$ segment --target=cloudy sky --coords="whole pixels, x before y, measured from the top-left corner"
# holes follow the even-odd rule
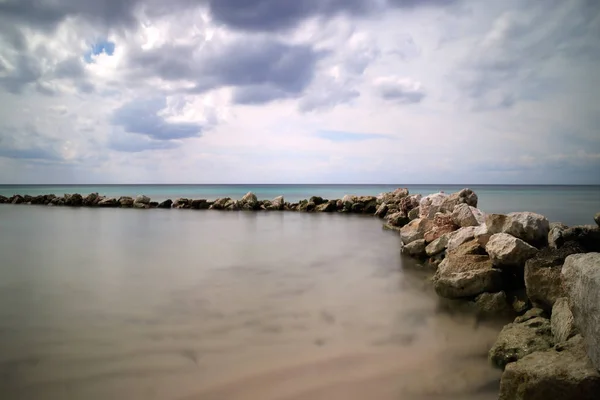
[[[594,0],[173,0],[0,0],[0,183],[552,183],[600,183],[600,2]]]

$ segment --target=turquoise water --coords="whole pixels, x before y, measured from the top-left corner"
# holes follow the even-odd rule
[[[383,192],[391,191],[398,187],[408,187],[411,193],[420,193],[424,195],[442,190],[448,193],[457,191],[464,187],[470,187],[479,195],[479,207],[486,212],[506,213],[516,211],[532,211],[545,215],[552,221],[560,221],[569,225],[582,224],[593,224],[593,215],[600,210],[600,186],[531,186],[509,185],[407,185],[396,184],[384,185],[260,185],[255,185],[0,185],[0,195],[26,194],[33,195],[53,193],[57,195],[76,192],[84,194],[95,192],[108,196],[115,196],[144,194],[159,202],[168,198],[175,199],[179,197],[215,199],[221,197],[241,198],[245,193],[252,191],[261,199],[271,199],[282,194],[287,201],[296,201],[316,195],[331,199],[342,197],[346,194],[365,195],[376,195]]]

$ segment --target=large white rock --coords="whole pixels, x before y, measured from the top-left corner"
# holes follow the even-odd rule
[[[409,222],[409,223],[401,228],[400,233],[401,238],[402,242],[406,245],[416,240],[423,239],[425,232],[429,231],[433,226],[433,222],[428,219],[420,218]]]
[[[507,220],[504,226],[503,232],[504,232],[521,239],[530,244],[536,245],[538,246],[547,244],[549,229],[549,221],[542,215],[531,212],[517,212],[507,214]]]
[[[537,254],[538,250],[524,241],[506,233],[498,233],[491,236],[485,248],[495,266],[524,266],[525,262]]]
[[[456,205],[452,213],[452,217],[455,224],[461,227],[474,226],[478,226],[485,222],[484,215],[480,210],[465,203],[461,203]]]
[[[258,201],[257,197],[254,193],[250,192],[249,192],[243,196],[241,200],[242,203],[251,204],[256,204]]]
[[[440,253],[445,250],[448,242],[448,234],[445,234],[435,240],[426,246],[425,251],[428,256],[433,256]]]
[[[583,337],[589,357],[596,368],[600,370],[600,253],[587,253],[585,254],[576,254],[568,256],[565,260],[562,271],[564,285],[576,326],[579,330]]]
[[[146,205],[150,203],[151,199],[148,197],[144,195],[138,195],[135,200],[134,203],[135,204],[144,204]]]
[[[464,243],[471,241],[474,237],[476,227],[472,226],[461,228],[449,234],[448,235],[448,241],[447,250],[453,250],[457,248]]]
[[[419,203],[420,215],[421,218],[433,218],[440,208],[449,195],[444,193],[437,193],[431,194],[422,198]]]
[[[450,253],[442,262],[438,267],[437,271],[433,279],[434,289],[439,296],[447,298],[454,298],[473,297],[485,292],[495,292],[499,290],[501,285],[501,272],[493,267],[491,262],[487,256],[481,255],[465,254],[467,255]]]
[[[284,200],[284,196],[279,196],[275,198],[271,201],[272,208],[273,207],[278,210],[282,210],[284,207],[285,202]]]

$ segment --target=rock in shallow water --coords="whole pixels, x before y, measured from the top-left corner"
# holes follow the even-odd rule
[[[578,335],[568,341],[566,345],[561,347],[558,351],[554,349],[532,353],[516,362],[507,365],[501,379],[499,400],[597,400],[600,392],[600,373],[594,367],[586,356],[583,348],[582,337]]]
[[[560,343],[565,342],[576,334],[577,334],[577,330],[574,324],[574,319],[569,307],[567,298],[561,296],[555,303],[552,310],[551,323],[551,329],[555,343]]]
[[[506,365],[521,359],[527,355],[539,351],[544,351],[550,349],[553,344],[553,340],[550,320],[540,317],[536,317],[522,322],[514,322],[504,326],[497,339],[489,352],[489,361],[495,366],[504,369]]]
[[[502,276],[501,272],[493,267],[491,261],[487,255],[475,255],[471,254],[463,255],[450,252],[440,265],[433,279],[434,289],[439,296],[447,298],[456,298],[473,297],[485,292],[495,292],[500,290],[502,282]]]
[[[409,222],[408,224],[402,227],[401,232],[401,236],[402,242],[406,245],[415,240],[424,239],[425,233],[431,229],[433,225],[432,221],[428,219],[420,218]]]
[[[478,314],[489,315],[506,315],[512,313],[512,307],[508,304],[508,300],[504,290],[496,293],[483,293],[475,299],[475,303],[478,309]]]
[[[420,239],[412,242],[406,245],[404,245],[402,249],[403,253],[404,253],[413,257],[421,257],[425,256],[426,252],[425,253],[426,243],[424,239]]]
[[[563,266],[562,273],[566,294],[569,300],[569,305],[574,317],[575,324],[583,336],[589,357],[596,368],[600,370],[600,253],[588,253],[586,254],[575,254],[567,257]]]
[[[549,221],[542,215],[530,212],[517,212],[505,215],[499,214],[490,214],[485,217],[486,224],[488,232],[492,234],[499,233],[506,233],[518,238],[534,246],[539,247],[547,244],[550,227]]]

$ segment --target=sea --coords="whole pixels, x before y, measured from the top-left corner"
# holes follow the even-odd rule
[[[0,205],[0,399],[25,399],[348,400],[489,400],[497,398],[500,372],[489,365],[486,354],[506,320],[482,320],[464,307],[438,299],[430,284],[431,271],[401,254],[398,233],[382,229],[379,219],[362,215],[279,212],[228,212],[185,210],[136,210]],[[110,196],[146,194],[154,199],[239,197],[251,190],[261,199],[284,195],[290,202],[315,195],[339,199],[345,194],[377,194],[405,185],[120,185],[84,186],[0,186],[0,195],[97,192]],[[452,192],[463,187],[471,187],[479,196],[479,207],[486,212],[534,211],[568,224],[589,224],[600,207],[600,186],[407,186],[412,193]]]

